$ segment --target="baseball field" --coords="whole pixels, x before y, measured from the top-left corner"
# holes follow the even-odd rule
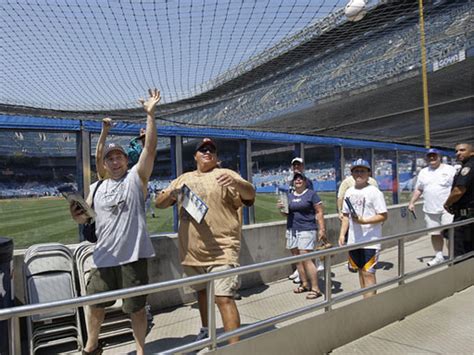
[[[51,242],[57,242],[69,244],[78,242],[78,228],[71,218],[66,200],[59,197],[45,197],[43,198],[18,199],[0,200],[0,236],[12,238],[14,242],[15,248],[25,248],[33,244]],[[255,217],[257,223],[284,220],[276,208],[277,196],[273,194],[258,194],[255,204]],[[150,212],[147,217],[148,227],[151,234],[171,232],[173,228],[172,207],[164,210],[155,209],[156,218],[152,218]],[[324,203],[326,214],[335,213],[336,209],[334,192],[321,192],[320,196]],[[401,201],[407,201],[409,194],[402,194]],[[385,193],[387,203],[391,198],[391,193]]]

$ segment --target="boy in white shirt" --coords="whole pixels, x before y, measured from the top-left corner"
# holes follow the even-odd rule
[[[356,184],[347,190],[344,198],[345,202],[342,210],[343,216],[340,229],[339,244],[341,246],[345,244],[345,234],[349,230],[347,243],[351,244],[369,241],[378,241],[382,236],[382,224],[387,218],[387,210],[385,200],[382,192],[375,186],[369,185],[370,167],[369,163],[361,158],[352,163],[351,172]],[[349,262],[348,266],[350,271],[359,273],[359,278],[361,289],[376,284],[375,269],[378,260],[379,252],[381,248],[380,242],[360,249],[353,250],[349,252]],[[364,294],[364,297],[369,297],[375,295],[376,291],[372,291]]]

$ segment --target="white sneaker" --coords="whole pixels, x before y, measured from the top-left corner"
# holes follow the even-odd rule
[[[195,353],[198,354],[205,354],[210,353],[210,348],[208,347],[206,347],[202,349]]]
[[[209,337],[208,328],[206,327],[202,327],[200,330],[199,334],[196,337],[196,341],[198,341]]]
[[[324,271],[324,263],[320,262],[319,262],[317,267],[317,271],[320,272],[320,271]]]
[[[299,275],[297,268],[292,274],[287,277],[291,280],[292,280],[296,279]]]
[[[294,280],[293,278],[293,283],[298,284],[302,283],[301,282],[301,278],[300,280],[299,274]]]
[[[432,260],[427,263],[428,266],[434,266],[442,263],[443,261],[444,263],[444,257],[437,257],[437,256],[432,259]]]

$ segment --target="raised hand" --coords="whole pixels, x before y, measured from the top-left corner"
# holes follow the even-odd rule
[[[103,130],[106,134],[110,130],[113,124],[111,118],[110,118],[107,117],[102,119],[102,132]]]
[[[217,183],[221,186],[227,187],[228,186],[233,186],[235,183],[235,181],[233,177],[226,173],[224,173],[222,174],[215,179],[217,179]]]
[[[150,115],[154,115],[156,107],[156,106],[159,102],[161,100],[161,96],[160,91],[155,88],[156,89],[149,89],[149,97],[146,101],[142,98],[138,100],[143,107],[146,112]]]

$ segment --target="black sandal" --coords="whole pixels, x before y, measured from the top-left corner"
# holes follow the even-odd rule
[[[292,291],[296,294],[298,294],[303,293],[311,291],[311,289],[307,287],[303,286],[299,286]]]
[[[320,297],[323,295],[320,291],[312,290],[311,289],[307,295],[306,294],[306,299],[310,300],[319,298]]]
[[[99,343],[95,349],[89,352],[88,352],[84,350],[82,351],[82,355],[101,355],[103,352],[103,344]]]

